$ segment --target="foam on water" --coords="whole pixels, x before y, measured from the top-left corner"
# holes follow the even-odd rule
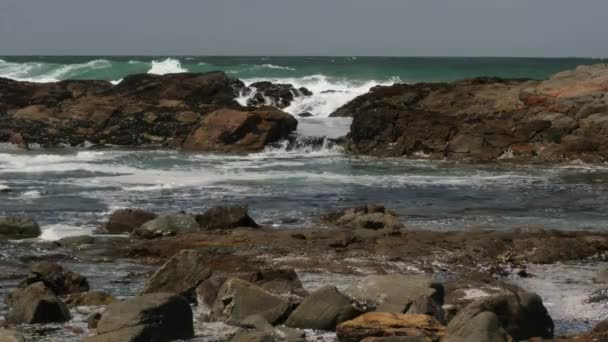
[[[92,235],[94,228],[95,227],[78,226],[63,224],[54,224],[50,225],[46,225],[41,227],[42,233],[39,239],[51,241],[56,241],[66,237],[74,236],[87,235]]]
[[[39,82],[56,82],[62,80],[73,78],[77,78],[81,74],[95,70],[108,69],[112,67],[112,63],[108,60],[102,59],[97,59],[89,61],[85,63],[65,64],[57,64],[36,62],[20,63],[14,63],[5,61],[0,59],[0,77],[4,77],[20,81]]]
[[[155,60],[151,62],[151,67],[148,73],[151,74],[163,75],[173,73],[181,73],[188,72],[188,70],[182,67],[181,63],[179,60],[172,58],[168,58],[159,62]]]

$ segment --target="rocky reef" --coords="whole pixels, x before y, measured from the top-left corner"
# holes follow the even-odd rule
[[[397,84],[392,86],[378,86],[335,111],[331,116],[353,116],[353,121],[347,149],[352,153],[396,157],[426,156],[437,159],[443,158],[480,161],[503,159],[553,161],[579,159],[592,162],[601,162],[608,159],[608,65],[580,66],[575,70],[562,72],[545,81],[490,78],[478,78],[448,83]]]

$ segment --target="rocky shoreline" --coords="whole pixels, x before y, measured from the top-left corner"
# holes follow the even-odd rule
[[[380,205],[367,206],[337,210],[317,218],[317,228],[278,230],[258,225],[244,207],[217,207],[200,214],[161,214],[125,209],[114,212],[96,235],[65,238],[56,242],[42,242],[33,238],[39,234],[33,220],[11,218],[0,220],[0,230],[4,236],[3,249],[15,251],[12,258],[2,260],[1,281],[13,284],[5,287],[7,311],[0,336],[26,334],[44,340],[46,334],[59,334],[65,330],[71,336],[88,341],[126,341],[147,340],[168,341],[178,339],[242,341],[321,341],[319,334],[325,331],[330,341],[508,341],[514,340],[601,341],[608,337],[604,322],[592,331],[575,336],[553,337],[555,326],[540,296],[518,287],[516,279],[536,277],[528,268],[532,265],[576,262],[585,264],[603,262],[608,260],[608,234],[601,232],[569,232],[534,229],[513,231],[415,231],[405,228],[396,214]],[[69,269],[81,264],[89,266],[94,275],[96,269],[115,268],[126,262],[152,270],[104,279],[115,284],[116,288],[128,287],[131,295],[124,296],[125,291],[99,291],[84,276]],[[74,328],[69,322],[82,312],[88,312],[82,327]],[[215,336],[203,331],[221,323],[223,334]],[[589,295],[590,300],[607,301],[600,291]],[[597,274],[597,280],[608,286],[604,271]],[[310,276],[320,277],[313,289],[308,286]]]

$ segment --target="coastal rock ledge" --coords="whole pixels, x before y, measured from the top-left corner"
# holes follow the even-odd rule
[[[352,116],[353,120],[347,148],[351,153],[390,157],[443,158],[481,161],[502,159],[556,161],[580,159],[586,162],[600,162],[608,160],[608,65],[603,65],[582,66],[572,71],[561,72],[544,81],[490,78],[479,78],[447,83],[398,84],[391,86],[378,86],[335,111],[331,116]]]

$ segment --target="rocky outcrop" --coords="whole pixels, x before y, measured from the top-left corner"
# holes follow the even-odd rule
[[[307,297],[303,301],[289,317],[286,322],[286,326],[305,329],[326,330],[334,330],[338,324],[358,316],[360,312],[354,308],[346,296],[342,294],[333,286],[326,286],[312,293]]]
[[[379,313],[368,313],[358,317],[353,320],[342,323],[337,328],[337,337],[340,342],[358,342],[370,337],[406,337],[419,338],[417,341],[435,342],[440,340],[445,333],[445,327],[438,322],[432,317],[424,315],[406,315],[402,314],[378,312]]]
[[[6,318],[9,323],[14,324],[29,324],[52,323],[59,323],[67,321],[71,319],[69,311],[65,304],[58,299],[54,292],[50,289],[42,282],[38,282],[23,288],[17,288],[11,293],[10,300],[10,309]]]
[[[32,219],[23,217],[0,217],[0,238],[16,239],[33,238],[40,236],[41,232],[40,228],[36,221]]]
[[[297,128],[297,120],[290,115],[272,107],[262,107],[253,110],[243,109],[221,109],[210,113],[201,119],[199,124],[185,140],[183,146],[184,150],[198,151],[243,152],[252,152],[261,151],[265,145],[287,138]]]
[[[178,294],[192,301],[196,300],[195,289],[200,284],[211,276],[211,272],[207,258],[201,254],[193,250],[183,250],[171,258],[160,268],[155,272],[145,285],[141,293],[143,294],[156,293],[173,293]]]
[[[217,146],[219,151],[249,151],[262,148],[264,144],[284,137],[295,129],[295,119],[279,110],[249,109],[241,107],[236,100],[244,86],[241,81],[230,79],[222,71],[203,74],[188,73],[161,75],[142,74],[127,76],[117,85],[102,81],[65,81],[54,83],[31,83],[0,79],[0,136],[0,142],[10,142],[25,148],[30,144],[38,144],[44,147],[75,146],[87,143],[98,145],[180,147],[189,136],[188,150],[210,150]],[[209,136],[213,141],[204,142],[205,132],[214,131],[229,122],[219,136]],[[209,114],[222,108],[219,119],[217,113],[210,119],[205,119]],[[231,149],[229,145],[237,142],[241,144]]]
[[[164,214],[143,224],[132,232],[133,235],[145,239],[153,239],[157,238],[177,235],[179,233],[195,231],[199,229],[199,227],[196,221],[192,215],[184,214]]]
[[[313,94],[309,90],[303,87],[297,88],[290,84],[276,84],[266,81],[252,83],[248,88],[244,90],[244,95],[254,94],[248,100],[247,104],[250,106],[256,106],[267,105],[279,108],[284,108],[289,106],[296,97],[305,96],[310,96]]]
[[[558,74],[546,81],[506,80],[495,78],[480,78],[449,83],[382,86],[372,88],[370,92],[357,98],[336,111],[333,116],[354,116],[347,149],[354,153],[384,156],[400,156],[486,160],[506,159],[556,161],[578,158],[590,161],[605,161],[608,157],[608,65],[580,66],[576,70]]]
[[[396,213],[390,210],[386,210],[383,205],[367,205],[365,206],[345,209],[325,215],[322,219],[323,222],[341,227],[350,228],[358,228],[378,230],[380,229],[395,230],[403,228]]]
[[[442,285],[423,275],[406,275],[393,274],[389,275],[372,275],[365,278],[358,283],[347,288],[344,292],[362,311],[370,311],[400,313],[405,312],[415,300],[421,296],[427,296],[436,301],[439,305],[443,305],[444,289]]]
[[[448,326],[445,342],[462,342],[469,341],[490,342],[520,340],[536,337],[549,339],[553,337],[554,324],[543,304],[542,300],[537,294],[522,292],[516,292],[509,295],[495,296],[479,300],[469,305],[459,312],[451,321]]]
[[[153,341],[166,342],[194,338],[193,319],[193,314],[189,304],[183,297],[174,294],[158,293],[144,295],[127,300],[110,304],[106,309],[97,323],[97,335],[85,339],[86,342],[134,341]]]
[[[247,207],[234,206],[232,207],[215,207],[208,210],[202,214],[196,215],[196,221],[202,229],[231,229],[241,227],[259,228],[259,225],[249,216]]]
[[[89,289],[89,285],[88,281],[84,276],[66,269],[58,264],[46,261],[42,261],[33,264],[30,269],[30,273],[26,279],[22,281],[19,285],[20,288],[24,288],[34,283],[41,282],[51,289],[55,294],[60,295],[75,293],[87,292]]]
[[[108,232],[113,234],[130,233],[135,229],[147,222],[156,218],[156,214],[144,210],[136,209],[120,209],[113,212],[110,216],[108,221],[105,225],[105,230]]]

